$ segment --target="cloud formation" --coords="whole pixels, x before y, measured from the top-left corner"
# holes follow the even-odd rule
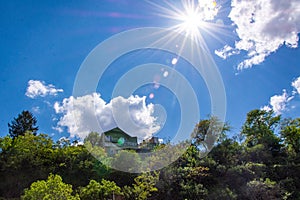
[[[298,34],[300,31],[300,4],[299,0],[232,0],[231,4],[232,8],[229,17],[233,22],[236,27],[236,32],[240,40],[235,42],[235,47],[226,46],[222,49],[215,51],[217,55],[224,59],[230,56],[237,54],[241,51],[247,52],[247,58],[238,65],[238,69],[250,68],[254,65],[257,65],[263,62],[267,56],[274,52],[284,44],[288,47],[295,48],[298,46]]]
[[[293,86],[298,94],[300,94],[300,78],[299,76],[296,80],[295,78],[295,82],[294,80],[291,85]]]
[[[48,95],[55,96],[60,92],[63,92],[63,89],[56,89],[54,85],[50,84],[46,85],[45,82],[37,80],[29,80],[27,89],[25,95],[30,98],[34,98],[39,97],[39,96],[44,97]]]
[[[282,112],[286,110],[287,104],[290,101],[295,97],[293,96],[289,96],[286,91],[287,90],[283,90],[283,91],[282,95],[275,95],[270,98],[270,103],[269,101],[270,106],[265,106],[261,109],[268,111],[272,109],[276,115],[278,115],[282,114]]]
[[[273,110],[276,115],[278,115],[282,114],[282,112],[287,110],[287,104],[298,94],[300,94],[300,77],[297,77],[291,84],[291,85],[294,89],[294,92],[293,90],[292,95],[288,95],[287,91],[284,88],[282,95],[275,95],[270,98],[269,105],[263,107],[260,109],[268,111]]]
[[[61,103],[57,102],[54,105],[55,112],[62,115],[57,124],[56,130],[62,131],[62,127],[67,127],[68,132],[70,133],[70,137],[78,136],[82,139],[86,137],[92,130],[101,133],[112,129],[112,128],[119,127],[131,136],[136,136],[141,140],[151,136],[160,129],[160,125],[156,122],[157,118],[153,116],[154,110],[154,105],[152,104],[146,105],[146,97],[130,96],[129,98],[117,97],[113,99],[108,103],[105,102],[97,92],[92,94],[79,97],[73,97],[65,98]]]

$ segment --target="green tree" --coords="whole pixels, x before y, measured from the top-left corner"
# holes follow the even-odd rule
[[[84,138],[84,143],[90,142],[90,143],[93,147],[96,146],[101,146],[101,135],[99,133],[95,132],[90,132],[87,137]]]
[[[32,134],[36,135],[36,134],[38,130],[38,126],[36,126],[37,121],[35,117],[33,116],[31,112],[24,110],[26,111],[22,111],[22,113],[18,115],[18,117],[13,119],[10,125],[8,122],[9,134],[12,138],[18,137],[19,135],[23,135],[27,132],[31,132]]]
[[[242,149],[239,143],[229,138],[224,139],[224,140],[214,147],[210,153],[210,157],[211,157],[220,164],[225,166],[228,167],[234,166],[239,163],[241,159],[240,156],[242,152]]]
[[[112,161],[112,165],[115,169],[119,169],[120,170],[125,169],[129,171],[127,172],[136,173],[141,167],[141,159],[139,155],[139,154],[132,150],[121,150],[114,156]]]
[[[207,193],[207,189],[204,185],[203,178],[208,175],[208,167],[202,167],[200,164],[199,150],[192,144],[176,161],[167,167],[163,168],[160,172],[160,176],[159,180],[157,184],[158,191],[158,195],[153,199],[194,199],[203,199]]]
[[[11,138],[8,136],[7,136],[3,138],[0,138],[0,153],[4,154],[6,152],[12,147],[12,138]],[[1,162],[1,158],[0,160]]]
[[[91,180],[87,186],[80,188],[80,190],[79,195],[81,200],[87,200],[92,199],[97,200],[101,199],[102,195],[102,189],[100,183],[94,180]]]
[[[265,181],[261,180],[263,179],[258,180],[254,180],[247,183],[247,187],[245,188],[244,197],[243,199],[255,200],[262,199],[271,199],[275,200],[288,199],[288,198],[291,194],[282,189],[279,184],[278,184],[274,181],[272,181],[268,178],[267,177]]]
[[[53,141],[49,136],[45,134],[41,134],[36,136],[30,133],[31,132],[26,132],[25,134],[14,139],[11,148],[7,149],[6,153],[8,157],[6,158],[7,164],[10,168],[15,169],[23,168],[24,169],[34,167],[48,166],[51,162],[52,149]]]
[[[22,200],[77,200],[81,199],[77,196],[79,195],[74,196],[72,195],[73,189],[72,191],[72,186],[63,182],[61,176],[57,175],[50,174],[47,180],[48,181],[43,180],[32,183],[29,189],[25,189],[25,193],[22,197]]]
[[[179,194],[185,199],[194,200],[198,200],[203,199],[205,198],[208,192],[206,188],[200,183],[195,182],[197,181],[188,180],[184,180],[186,181],[181,181],[180,184],[181,188]]]
[[[159,179],[159,173],[157,172],[152,172],[154,173],[146,172],[148,173],[143,173],[134,179],[134,184],[133,182],[132,187],[128,186],[125,186],[124,189],[123,188],[125,198],[129,200],[143,200],[147,199],[151,196],[153,192],[157,192],[158,190],[155,186]]]
[[[251,111],[247,114],[247,118],[242,128],[242,132],[241,133],[246,136],[246,143],[249,147],[254,146],[258,144],[263,144],[266,148],[270,148],[274,150],[278,150],[280,147],[279,142],[280,144],[280,140],[274,133],[275,129],[276,129],[280,122],[280,116],[274,116],[274,112],[273,111],[269,111],[261,110],[256,109]]]
[[[229,125],[226,123],[221,122],[217,117],[212,116],[208,119],[201,120],[196,126],[192,134],[192,138],[193,138],[192,142],[194,145],[205,149],[205,153],[207,153],[212,149],[216,142],[221,141],[224,137],[227,131],[231,130],[230,129]]]
[[[53,164],[53,148],[52,150],[53,141],[46,135],[42,134],[35,136],[30,133],[25,133],[25,135],[19,136],[13,140],[9,137],[5,137],[0,144],[2,151],[0,155],[0,159],[2,164],[0,172],[1,181],[0,182],[0,192],[6,197],[19,197],[24,188],[28,187],[30,184],[38,179],[45,179],[54,167]]]
[[[54,149],[53,158],[53,162],[52,166],[55,168],[54,173],[61,175],[65,181],[71,184],[75,187],[83,186],[88,184],[89,180],[93,179],[97,180],[101,180],[102,176],[104,176],[110,171],[107,167],[101,163],[94,157],[90,153],[85,146],[81,145],[75,146],[70,146],[72,145],[66,146],[64,145]]]
[[[298,119],[288,119],[284,120],[281,126],[281,135],[284,140],[285,145],[287,146],[289,150],[296,154],[299,154],[300,152],[300,118],[296,118]]]
[[[91,180],[87,186],[80,188],[80,195],[79,195],[81,200],[100,200],[113,199],[111,198],[115,195],[122,195],[121,190],[121,188],[117,186],[115,182],[109,181],[102,179],[101,183],[96,182],[98,181],[92,180]]]

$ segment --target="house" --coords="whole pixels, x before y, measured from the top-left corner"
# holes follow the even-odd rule
[[[100,146],[102,146],[109,155],[112,155],[117,153],[118,151],[123,150],[133,150],[137,152],[148,152],[154,149],[155,146],[159,145],[159,138],[157,137],[153,137],[149,139],[143,141],[142,143],[138,144],[138,140],[137,137],[132,137],[117,127],[109,131],[103,133],[101,136]]]
[[[129,150],[134,150],[138,148],[138,146],[137,137],[132,137],[123,131],[119,128],[115,128],[111,130],[103,133],[101,136],[101,140],[100,145],[105,149],[108,154],[114,154],[118,152],[120,150],[126,149]]]
[[[160,144],[159,139],[158,137],[152,137],[149,139],[143,140],[143,141],[139,146],[139,151],[142,152],[148,152],[152,150],[158,145]]]

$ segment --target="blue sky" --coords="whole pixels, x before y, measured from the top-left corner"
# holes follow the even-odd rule
[[[39,131],[50,134],[55,139],[62,137],[75,136],[77,132],[85,132],[96,125],[89,118],[89,109],[96,109],[99,114],[97,119],[107,130],[116,124],[116,119],[112,120],[111,113],[116,104],[130,107],[134,122],[141,127],[135,134],[146,138],[145,130],[158,131],[158,136],[170,140],[179,127],[181,114],[180,103],[172,91],[160,84],[161,79],[172,76],[167,67],[175,69],[189,81],[199,101],[200,118],[204,118],[211,113],[210,95],[203,79],[186,60],[180,58],[177,62],[173,60],[177,55],[159,50],[147,50],[131,52],[118,58],[109,66],[100,80],[95,94],[90,93],[80,99],[72,93],[77,74],[84,60],[97,45],[118,33],[136,28],[151,27],[170,28],[186,22],[181,18],[175,17],[170,10],[177,8],[183,12],[187,11],[182,5],[182,1],[156,1],[128,0],[72,1],[10,1],[2,2],[0,8],[0,51],[1,55],[0,92],[1,97],[0,136],[8,135],[7,124],[23,110],[31,110],[38,120]],[[232,134],[238,133],[249,111],[253,109],[273,109],[284,117],[300,117],[300,78],[298,38],[300,30],[300,6],[298,0],[284,1],[257,0],[242,2],[235,0],[206,1],[195,2],[195,8],[207,2],[203,8],[212,11],[204,14],[199,11],[200,15],[192,23],[202,22],[196,25],[203,39],[199,45],[206,44],[223,80],[226,96],[226,120],[233,126]],[[139,96],[115,98],[111,103],[113,89],[118,80],[125,74],[136,66],[153,62],[167,65],[157,74],[152,76],[154,83],[140,86],[133,94]],[[78,122],[71,117],[81,112]],[[155,117],[158,117],[159,124],[153,125]],[[161,106],[150,107],[155,104],[161,104]],[[115,112],[123,112],[122,107]],[[70,108],[75,101],[75,108]]]

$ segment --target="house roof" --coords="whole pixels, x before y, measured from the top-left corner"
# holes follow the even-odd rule
[[[136,138],[138,137],[133,137],[126,133],[118,127],[115,128],[108,131],[104,132],[105,135],[108,135],[114,133],[118,133],[123,135],[127,138]]]

